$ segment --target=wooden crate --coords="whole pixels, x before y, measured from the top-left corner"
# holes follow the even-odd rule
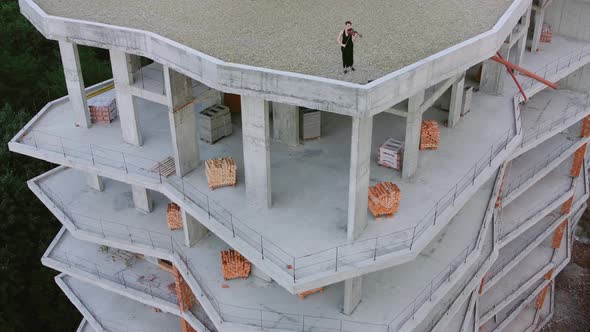
[[[231,114],[227,106],[217,104],[207,108],[199,113],[199,134],[201,139],[211,144],[226,136],[232,135]]]
[[[401,170],[402,164],[403,149],[404,143],[403,141],[394,140],[393,138],[388,138],[383,144],[379,145],[378,150],[378,163],[379,165],[391,168],[398,170]]]
[[[321,111],[304,108],[301,108],[301,111],[299,112],[300,120],[300,135],[302,140],[307,140],[316,139],[321,136]]]
[[[234,159],[230,157],[224,157],[222,158],[218,158],[206,160],[205,164],[206,168],[206,174],[208,181],[209,188],[213,189],[225,186],[235,186],[237,183],[237,167],[236,163]]]
[[[221,256],[222,272],[225,280],[240,278],[248,278],[251,271],[251,263],[247,260],[238,252],[232,249],[224,251],[221,251]]]
[[[434,120],[427,120],[422,122],[421,131],[420,144],[419,149],[424,150],[428,149],[431,150],[435,150],[438,148],[440,133],[438,123]]]
[[[390,219],[398,210],[401,197],[401,192],[398,186],[391,182],[383,182],[369,188],[368,203],[369,210],[379,221],[381,216],[385,215]]]
[[[170,230],[182,229],[183,228],[182,219],[182,215],[180,207],[177,204],[173,203],[169,203],[167,207],[167,224]]]

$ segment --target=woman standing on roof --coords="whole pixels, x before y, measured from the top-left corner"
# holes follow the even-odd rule
[[[339,33],[337,40],[338,43],[341,47],[343,66],[345,75],[348,71],[349,67],[351,71],[355,71],[354,65],[353,52],[354,43],[359,35],[357,32],[352,29],[352,25],[351,21],[345,21],[345,29]]]

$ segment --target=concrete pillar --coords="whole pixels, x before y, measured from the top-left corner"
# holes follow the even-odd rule
[[[73,114],[74,125],[78,127],[88,128],[91,127],[91,120],[87,102],[85,88],[81,68],[77,45],[75,44],[63,41],[59,41],[59,45],[69,99]]]
[[[373,117],[359,118],[353,116],[352,121],[351,154],[349,177],[348,212],[347,237],[349,242],[356,240],[364,230],[368,222],[368,190],[370,178],[370,166],[371,146]]]
[[[96,174],[92,173],[85,173],[86,178],[88,186],[95,190],[100,192],[104,191],[104,182],[102,177]]]
[[[531,45],[531,52],[534,53],[538,52],[540,41],[541,34],[542,30],[542,26],[544,21],[545,11],[544,2],[546,1],[540,0],[539,7],[535,7],[534,14],[534,27],[532,40]]]
[[[153,209],[153,201],[151,195],[151,191],[143,187],[135,185],[131,185],[132,191],[132,195],[135,208],[143,212],[150,213]]]
[[[530,23],[530,17],[532,8],[530,5],[529,7],[523,16],[522,15],[519,31],[526,31],[522,35],[520,39],[518,40],[514,46],[514,50],[511,51],[512,54],[514,52],[513,61],[516,65],[521,66],[526,48],[527,42],[528,31]]]
[[[142,138],[137,111],[134,104],[134,98],[130,93],[129,88],[133,83],[133,73],[140,68],[140,60],[139,56],[127,54],[119,50],[109,49],[110,54],[111,64],[115,86],[117,107],[121,126],[123,140],[128,143],[138,146],[142,145]]]
[[[167,67],[164,67],[164,71],[165,89],[169,112],[169,120],[172,139],[172,147],[174,154],[176,174],[181,177],[196,169],[200,162],[196,116],[193,105],[194,99],[192,92],[192,79]]]
[[[181,211],[184,235],[185,240],[185,244],[187,247],[191,247],[208,234],[208,229],[204,226],[195,218],[189,214],[183,209]]]
[[[409,98],[408,105],[408,115],[406,118],[406,130],[404,148],[404,152],[402,164],[402,177],[406,179],[414,176],[417,170],[419,153],[419,147],[421,132],[422,114],[420,111],[420,107],[424,101],[424,91],[423,91]]]
[[[451,90],[450,104],[449,108],[448,127],[451,128],[456,126],[459,122],[463,105],[464,88],[465,78],[464,74],[459,80],[452,85]]]
[[[346,315],[351,315],[361,301],[362,289],[362,277],[356,277],[344,281],[344,290],[343,313]]]
[[[484,92],[488,94],[497,95],[501,94],[503,91],[504,80],[507,70],[505,66],[499,63],[489,59],[483,62],[483,66],[482,71],[480,85],[480,91]],[[505,42],[499,51],[504,59],[509,59],[510,55],[510,49]]]
[[[249,202],[255,206],[271,208],[271,178],[270,155],[269,124],[269,118],[268,103],[259,98],[248,96],[241,96],[241,109],[245,179],[246,195]]]
[[[300,123],[298,106],[272,102],[273,124],[273,140],[292,146],[295,146],[299,144],[299,139]]]

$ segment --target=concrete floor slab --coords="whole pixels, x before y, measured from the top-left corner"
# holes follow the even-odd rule
[[[199,271],[221,305],[223,318],[242,315],[242,322],[251,319],[253,314],[259,319],[259,309],[272,311],[293,313],[295,318],[300,314],[352,320],[388,323],[418,295],[423,296],[422,290],[428,291],[432,281],[434,286],[445,281],[447,264],[457,257],[462,257],[468,244],[475,239],[480,229],[484,211],[488,203],[492,182],[481,188],[468,204],[457,215],[446,229],[412,262],[365,276],[363,284],[363,296],[372,301],[363,301],[352,316],[344,316],[339,313],[342,296],[342,283],[327,287],[324,294],[311,296],[302,301],[287,292],[275,283],[270,284],[255,278],[225,282],[220,272],[219,251],[229,247],[212,234],[199,242],[192,248],[183,249]],[[121,241],[126,238],[130,242],[129,234],[124,234],[129,229],[134,237],[147,238],[145,230],[154,230],[154,233],[166,228],[165,219],[166,199],[160,195],[154,195],[154,211],[146,215],[133,208],[129,185],[105,178],[105,192],[96,192],[86,187],[83,174],[72,170],[63,170],[41,180],[41,186],[52,190],[70,210],[74,219],[82,215],[80,222],[91,226],[81,228],[96,231],[98,240],[102,238],[100,224],[108,225],[105,232],[119,232]],[[182,233],[166,231],[159,234],[171,234],[180,244]],[[162,237],[155,241],[155,245],[166,242]],[[94,216],[92,220],[82,216],[89,214]],[[229,290],[221,286],[226,283],[230,284]],[[244,311],[236,306],[252,308]],[[280,321],[290,318],[283,316]]]
[[[186,191],[195,195],[206,195],[226,213],[231,213],[232,222],[242,224],[254,231],[251,235],[257,243],[259,236],[281,248],[293,258],[322,251],[346,243],[346,225],[350,129],[350,118],[323,112],[323,134],[320,140],[308,142],[296,148],[288,148],[277,143],[271,147],[272,169],[273,208],[266,210],[254,208],[245,201],[244,189],[241,132],[238,119],[234,118],[234,134],[212,145],[201,142],[200,146],[202,159],[224,156],[233,156],[238,164],[238,185],[234,188],[224,188],[212,191],[208,188],[203,165],[183,178],[183,184],[174,176],[164,180],[174,183],[175,188],[184,187]],[[514,125],[513,112],[507,99],[483,95],[474,99],[477,106],[457,127],[451,130],[441,126],[441,139],[438,151],[421,151],[417,178],[402,181],[399,172],[376,165],[376,148],[388,137],[402,138],[405,127],[404,119],[388,114],[377,115],[374,121],[371,184],[383,181],[394,181],[401,187],[402,195],[399,213],[392,219],[375,223],[373,216],[360,240],[391,234],[379,240],[387,251],[408,249],[413,235],[411,228],[419,223],[424,231],[434,217],[437,201],[442,200],[441,205],[448,206],[454,197],[454,190],[468,187],[472,181],[472,172],[485,169],[490,150],[496,151],[507,140]],[[160,161],[171,155],[169,132],[166,112],[163,107],[150,102],[138,101],[144,143],[143,147],[135,147],[124,143],[121,138],[118,119],[110,125],[96,125],[88,131],[70,126],[67,103],[56,106],[39,119],[32,129],[34,133],[27,136],[25,142],[42,150],[63,153],[62,145],[69,159],[79,158],[102,167],[145,174]],[[442,122],[448,115],[432,108],[424,117]],[[323,254],[306,261],[300,261],[299,267],[325,260]],[[495,129],[482,132],[479,126],[482,122]],[[298,276],[304,276],[306,271],[300,270]],[[506,107],[498,107],[498,102],[505,103]],[[281,249],[275,255],[285,256]],[[357,255],[358,248],[350,252]],[[157,175],[152,181],[159,182]],[[364,252],[365,246],[359,249]]]
[[[158,313],[154,312],[151,308],[140,303],[126,298],[66,275],[59,277],[77,298],[107,331],[119,331],[122,329],[130,331],[175,332],[181,330],[180,321],[178,317],[168,314],[162,312]]]
[[[472,315],[472,311],[470,311],[470,302],[468,299],[461,307],[455,315],[451,319],[445,330],[446,331],[450,331],[457,332],[462,331],[462,327],[465,320],[467,320],[467,328],[465,331],[473,331],[473,323],[470,324],[469,322],[472,321],[473,316]]]

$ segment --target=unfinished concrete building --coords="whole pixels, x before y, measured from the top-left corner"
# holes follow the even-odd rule
[[[20,0],[21,11],[45,37],[59,42],[69,95],[46,105],[9,143],[9,150],[60,165],[28,182],[30,188],[64,225],[42,259],[43,264],[62,272],[55,280],[84,317],[79,331],[369,331],[538,331],[553,315],[554,278],[570,260],[573,230],[586,206],[588,187],[586,151],[590,133],[590,2],[585,0],[387,1],[259,1],[227,0],[129,1]],[[109,49],[114,79],[92,86],[84,86],[77,45]],[[363,35],[356,48],[356,72],[343,75],[335,37],[348,18]],[[535,74],[526,76],[499,63],[500,57]],[[538,79],[558,83],[555,90]]]

